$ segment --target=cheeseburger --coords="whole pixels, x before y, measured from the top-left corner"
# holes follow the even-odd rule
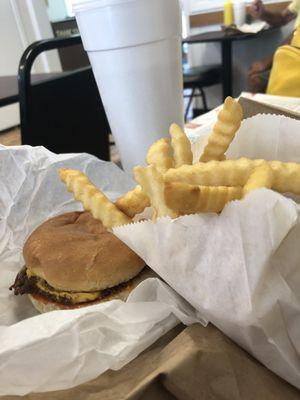
[[[23,252],[25,263],[24,267],[17,276],[15,282],[11,287],[15,295],[28,294],[31,301],[38,311],[45,312],[57,309],[64,309],[75,308],[114,299],[120,299],[125,300],[133,288],[149,275],[149,270],[145,267],[145,263],[138,256],[116,237],[105,229],[99,220],[94,219],[89,212],[71,212],[53,218],[40,225],[29,237],[24,246]]]

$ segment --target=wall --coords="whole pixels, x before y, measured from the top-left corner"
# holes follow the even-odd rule
[[[16,26],[15,17],[9,0],[0,0],[0,53],[5,56],[0,58],[0,75],[12,75],[16,74],[19,57],[18,57],[22,52],[24,47],[24,43]],[[18,110],[18,105],[13,105],[11,106],[0,108],[0,130],[5,129],[10,126],[16,125],[19,121]]]
[[[49,20],[44,0],[14,0],[17,4],[19,13],[25,34],[27,43],[26,47],[35,41],[54,37],[53,32]],[[34,65],[33,72],[35,73],[39,73],[55,71],[61,71],[61,66],[57,51],[50,51],[39,56]]]
[[[0,58],[0,76],[13,75],[17,75],[18,67],[21,56],[24,50],[34,41],[46,38],[53,37],[53,33],[51,27],[47,14],[46,6],[44,0],[0,0],[0,54],[5,55]],[[34,72],[40,72],[61,71],[60,61],[56,52],[50,52],[38,58],[34,68]],[[18,104],[0,108],[0,131],[19,124],[19,119]]]
[[[222,9],[224,4],[225,0],[182,0],[184,3],[189,4],[189,7],[192,13],[211,11],[218,11]],[[279,3],[283,1],[281,0],[264,0],[262,1],[266,4],[275,3]],[[252,0],[245,0],[247,4],[251,4]]]

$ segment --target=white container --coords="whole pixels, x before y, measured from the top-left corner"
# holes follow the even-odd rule
[[[245,24],[246,22],[246,17],[247,13],[246,8],[246,2],[243,0],[235,0],[233,4],[234,10],[234,22],[237,27],[239,27]]]
[[[82,38],[84,47],[88,54],[107,115],[121,157],[122,165],[126,172],[132,173],[132,168],[136,165],[145,163],[145,156],[148,148],[156,140],[167,135],[170,124],[175,122],[183,126],[183,94],[181,40],[181,12],[178,0],[79,0],[73,2],[73,8]]]

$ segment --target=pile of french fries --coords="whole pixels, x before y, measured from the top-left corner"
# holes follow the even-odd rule
[[[134,174],[137,184],[135,189],[125,194],[114,203],[109,200],[100,190],[96,188],[82,172],[76,170],[66,169],[60,169],[60,177],[74,197],[83,204],[84,209],[90,211],[96,219],[100,220],[107,229],[130,223],[136,215],[142,213],[146,207],[153,206],[153,220],[165,216],[176,218],[182,215],[206,212],[214,212],[219,213],[229,201],[242,199],[248,193],[256,189],[264,187],[283,193],[289,192],[300,195],[300,164],[294,163],[285,163],[278,161],[254,160],[243,158],[236,160],[226,160],[225,154],[236,134],[243,118],[242,108],[238,102],[228,97],[218,115],[217,120],[198,163],[193,164],[193,158],[190,142],[181,128],[173,123],[169,130],[170,138],[163,138],[154,143],[148,151],[146,161],[148,165],[144,167],[138,166],[134,168]]]

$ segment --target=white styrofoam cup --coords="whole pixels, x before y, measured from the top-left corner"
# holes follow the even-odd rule
[[[148,148],[157,139],[167,136],[170,124],[174,122],[183,125],[183,96],[181,38],[181,13],[178,0],[79,0],[73,2],[73,8],[85,49],[88,54],[107,115],[120,155],[123,167],[128,173],[132,173],[132,168],[136,165],[145,164],[145,156]]]

